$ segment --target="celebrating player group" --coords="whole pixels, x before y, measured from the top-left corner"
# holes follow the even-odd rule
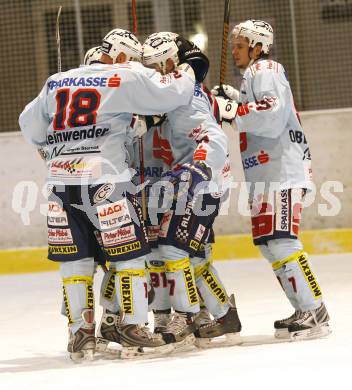
[[[231,34],[232,56],[243,77],[239,91],[228,85],[215,86],[210,92],[203,83],[209,68],[208,57],[194,44],[175,32],[161,32],[150,35],[142,45],[132,32],[117,28],[104,37],[101,46],[92,48],[86,53],[83,66],[49,76],[38,96],[26,106],[19,119],[23,137],[38,149],[48,168],[48,259],[59,263],[63,286],[62,314],[67,317],[69,328],[68,351],[72,360],[93,359],[95,354],[116,355],[121,358],[164,355],[186,348],[236,345],[241,343],[241,325],[233,294],[227,291],[211,259],[212,244],[216,241],[213,226],[222,202],[228,198],[231,181],[229,155],[231,148],[222,126],[225,121],[238,130],[243,169],[249,188],[253,241],[270,264],[294,310],[292,316],[274,322],[275,337],[289,340],[319,338],[329,334],[329,316],[323,302],[321,289],[298,235],[303,197],[312,187],[310,153],[283,66],[269,58],[273,40],[273,29],[266,21],[248,20],[235,26]],[[103,313],[96,331],[93,282],[98,264],[105,271],[99,295]],[[147,326],[149,310],[154,314],[154,330]]]

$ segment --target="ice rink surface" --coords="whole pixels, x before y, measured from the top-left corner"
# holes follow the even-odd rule
[[[66,319],[59,314],[61,302],[61,283],[58,272],[0,276],[1,313],[0,318],[0,390],[21,389],[76,390],[105,389],[152,389],[234,389],[238,390],[257,389],[324,389],[351,388],[352,354],[352,254],[312,256],[312,264],[321,286],[331,319],[330,324],[333,332],[328,339],[279,343],[273,337],[273,321],[288,316],[293,312],[272,272],[269,264],[264,260],[247,260],[219,262],[215,263],[229,291],[235,292],[239,314],[243,325],[243,345],[234,347],[184,352],[157,359],[137,360],[99,360],[77,364],[71,363],[66,352],[67,338]],[[102,276],[99,269],[95,282],[96,298]],[[100,319],[101,309],[97,304],[97,321]]]

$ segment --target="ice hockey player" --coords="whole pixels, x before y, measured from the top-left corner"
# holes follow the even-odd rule
[[[95,350],[94,321],[94,302],[92,280],[94,265],[92,248],[97,244],[92,232],[97,229],[101,232],[103,249],[116,272],[116,291],[121,314],[121,336],[128,345],[158,347],[166,344],[160,335],[153,335],[144,325],[147,321],[147,299],[145,293],[145,257],[149,251],[140,209],[134,195],[128,192],[131,176],[126,160],[127,154],[125,144],[128,139],[127,130],[130,126],[134,112],[151,115],[169,111],[190,102],[194,89],[194,74],[192,68],[186,64],[180,66],[176,77],[165,80],[156,72],[134,61],[116,66],[117,58],[140,59],[141,46],[136,37],[128,31],[115,29],[103,39],[101,62],[105,64],[96,64],[58,73],[49,77],[38,97],[26,106],[18,119],[24,138],[38,148],[43,148],[47,157],[48,182],[52,184],[52,192],[49,198],[48,223],[48,259],[60,262],[60,272],[63,279],[63,291],[69,323],[69,337],[68,350],[72,359],[91,358]],[[121,41],[125,51],[121,52]]]
[[[175,311],[168,322],[168,312],[164,313],[164,339],[168,341],[180,341],[196,331],[195,316],[199,311],[198,289],[209,311],[216,319],[197,329],[196,336],[200,338],[209,338],[227,333],[238,333],[241,328],[236,309],[229,300],[224,287],[215,269],[208,258],[198,258],[199,250],[205,246],[220,205],[220,195],[222,190],[224,169],[227,165],[227,137],[213,116],[211,104],[201,83],[207,74],[209,63],[207,58],[195,45],[176,34],[168,32],[160,32],[148,37],[143,46],[143,63],[147,66],[156,69],[168,79],[179,63],[185,61],[191,54],[197,82],[191,104],[167,113],[164,124],[163,137],[172,150],[172,159],[169,163],[167,177],[176,185],[175,192],[180,196],[182,184],[191,183],[185,197],[185,207],[178,209],[179,196],[162,218],[159,233],[159,250],[162,262],[160,269],[160,274],[165,271],[168,288],[170,285],[170,302]],[[208,183],[212,180],[216,185],[217,191],[204,190],[202,207],[212,206],[212,213],[197,213],[196,206],[197,195],[196,188],[198,183]],[[194,257],[195,275],[190,259]],[[156,317],[163,314],[159,312]]]
[[[83,63],[85,65],[90,65],[102,63],[101,60],[100,60],[103,53],[102,53],[100,45],[95,47],[93,47],[86,52]],[[136,57],[135,60],[137,59]]]
[[[294,102],[290,86],[284,68],[280,63],[269,59],[269,53],[273,43],[273,29],[269,23],[259,20],[248,20],[235,26],[233,32],[233,45],[232,54],[236,65],[243,75],[239,94],[232,86],[214,87],[213,93],[235,100],[239,103],[235,122],[240,132],[240,148],[245,178],[251,185],[249,198],[252,215],[252,231],[254,244],[258,246],[264,257],[268,259],[285,293],[295,310],[294,314],[282,320],[275,321],[276,337],[299,339],[319,338],[329,334],[329,316],[322,299],[322,292],[311,266],[309,258],[298,236],[301,214],[302,202],[306,192],[312,189],[311,160],[309,148]]]
[[[144,178],[146,198],[146,204],[148,204],[149,194],[153,183],[160,180],[163,170],[163,158],[157,133],[160,128],[157,126],[147,132],[146,120],[144,116],[135,115],[132,122],[134,131],[133,132],[131,142],[126,145],[129,156],[129,166],[136,170],[133,180],[135,185],[141,184],[140,159],[140,152],[139,148],[138,137],[142,137],[143,141],[144,173]],[[105,271],[100,293],[100,303],[103,308],[103,315],[97,332],[96,349],[97,351],[109,354],[116,354],[117,350],[110,347],[111,343],[122,343],[119,330],[121,317],[119,313],[119,308],[115,291],[115,271],[111,269]],[[151,310],[153,305],[155,291],[158,296],[160,288],[153,289],[152,285],[157,286],[155,276],[160,276],[152,272],[153,273],[149,274],[149,267],[153,267],[159,261],[158,248],[158,224],[151,223],[147,212],[147,217],[145,221],[147,231],[148,241],[151,251],[147,256],[147,260],[148,268],[147,272],[148,286],[148,297],[149,309]],[[100,46],[89,49],[86,54],[84,60],[84,65],[90,65],[96,63],[100,63],[102,53]],[[148,117],[148,124],[154,117],[156,121],[159,116]],[[160,303],[160,299],[156,300]]]

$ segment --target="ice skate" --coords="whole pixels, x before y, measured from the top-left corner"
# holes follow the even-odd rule
[[[165,332],[168,324],[171,318],[171,309],[167,309],[169,310],[153,310],[154,318],[154,333],[161,333]]]
[[[212,319],[209,312],[206,308],[207,307],[201,307],[200,312],[196,314],[195,321],[197,329],[198,328],[202,325],[209,323]]]
[[[328,322],[330,318],[323,302],[320,307],[314,310],[304,311],[306,312],[300,312],[300,316],[291,323],[288,327],[288,332],[291,339],[296,340],[307,340],[311,339],[322,338],[328,336],[331,332]]]
[[[195,315],[192,313],[176,312],[172,314],[171,319],[166,328],[166,331],[161,335],[167,344],[171,343],[175,345],[175,350],[180,351],[187,350],[194,345],[195,338],[193,333],[196,331]]]
[[[295,320],[299,319],[302,314],[302,312],[298,310],[296,310],[291,316],[274,322],[275,334],[275,338],[282,339],[290,339],[290,333],[289,335],[288,329],[289,325],[295,321]]]
[[[158,357],[173,351],[174,347],[171,345],[167,345],[161,334],[152,333],[147,327],[133,324],[129,324],[125,325],[121,325],[119,331],[122,345],[121,358],[126,359],[137,357]]]
[[[194,344],[199,348],[219,347],[237,345],[242,343],[240,332],[242,327],[238,315],[233,294],[229,299],[231,306],[226,314],[221,318],[214,320],[209,319],[204,321],[195,332],[196,339]]]
[[[94,311],[91,309],[86,309],[82,311],[82,317],[84,321],[83,325],[77,332],[73,334],[69,328],[69,340],[67,349],[70,354],[70,358],[75,362],[79,362],[83,360],[93,360],[96,345],[95,336]]]
[[[115,343],[120,344],[121,340],[118,330],[120,323],[120,314],[113,313],[108,310],[104,310],[98,330],[97,334],[96,345],[96,351],[99,352],[110,355],[115,355],[119,357],[121,352],[117,349],[109,348],[109,343]]]

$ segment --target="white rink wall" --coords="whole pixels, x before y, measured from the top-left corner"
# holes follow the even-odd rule
[[[302,228],[306,230],[311,229],[344,228],[352,227],[352,191],[351,162],[350,153],[352,145],[352,109],[306,112],[300,114],[310,147],[313,161],[313,173],[317,191],[317,195],[312,205],[304,210]],[[0,249],[19,247],[40,246],[46,244],[46,217],[40,213],[40,208],[45,209],[46,200],[41,192],[45,181],[46,167],[34,148],[27,144],[19,133],[0,133],[0,154],[1,158],[0,175],[2,185],[0,195],[1,212],[0,227]],[[227,215],[221,215],[216,222],[216,234],[250,233],[250,218],[241,214],[245,213],[245,201],[239,208],[238,203],[240,188],[234,188],[231,194]],[[27,219],[23,220],[18,212],[14,211],[13,196],[14,190],[20,181],[32,182],[29,185],[38,190],[31,199],[24,192],[22,206],[17,203],[17,207],[24,207],[24,203],[30,204],[32,209]],[[243,181],[243,177],[238,142],[238,133],[231,129],[227,129],[230,145],[233,175],[237,181]],[[335,216],[320,216],[318,211],[325,208],[331,213],[331,201],[326,200],[320,193],[321,189],[325,186],[326,198],[329,194],[327,181],[334,181],[338,182],[336,189],[340,190],[343,186],[343,192],[335,192],[330,188],[330,200],[334,194],[341,205],[341,209]]]

